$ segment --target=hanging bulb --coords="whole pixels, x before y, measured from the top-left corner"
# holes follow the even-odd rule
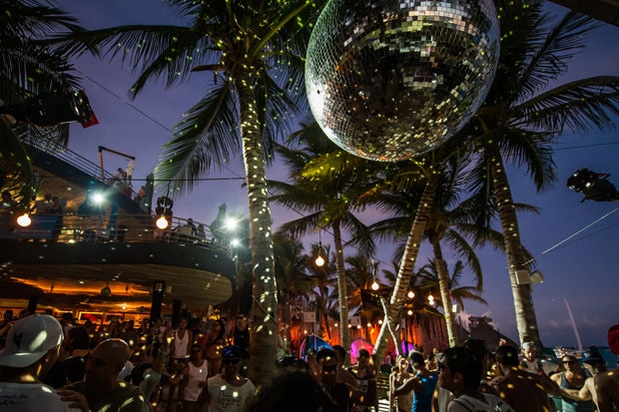
[[[371,285],[372,286],[370,286],[373,291],[378,291],[380,287],[380,286],[376,279],[376,266],[373,259],[371,260],[372,276],[373,281]]]
[[[324,266],[326,262],[324,258],[323,259],[322,254],[323,248],[322,250],[321,236],[321,232],[319,232],[319,236],[318,255],[314,262],[317,267],[322,267]]]
[[[374,279],[373,283],[371,285],[371,289],[375,291],[379,290],[380,286],[376,280]]]
[[[315,261],[316,266],[321,267],[323,267],[325,263],[325,259],[322,257],[320,253],[319,254],[316,258]]]
[[[413,299],[415,297],[415,293],[411,290],[409,290],[407,294],[407,296],[409,299]]]

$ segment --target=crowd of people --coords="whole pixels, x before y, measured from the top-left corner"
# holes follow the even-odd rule
[[[132,320],[125,321],[113,320],[107,324],[98,325],[89,320],[82,323],[77,322],[70,313],[64,313],[58,321],[50,315],[32,315],[24,310],[17,319],[11,310],[6,310],[0,329],[0,406],[23,412],[32,410],[137,411],[164,410],[169,411],[202,411],[207,407],[214,411],[244,411],[255,391],[255,385],[247,378],[249,351],[249,329],[246,315],[240,312],[229,328],[224,319],[211,319],[204,330],[204,322],[196,322],[189,327],[188,318],[180,317],[175,328],[169,320],[156,319],[152,324],[147,318],[136,328]],[[58,395],[47,409],[40,407],[47,401],[36,396],[42,391]],[[10,360],[4,363],[3,359],[25,359],[29,362]],[[26,387],[18,386],[27,383],[34,384]]]
[[[591,347],[578,359],[574,354],[564,351],[556,368],[546,371],[533,342],[524,342],[520,351],[515,347],[501,341],[494,354],[487,350],[484,341],[469,339],[461,346],[449,348],[441,352],[435,350],[426,360],[420,352],[412,351],[408,358],[399,356],[390,377],[390,410],[420,412],[512,411],[519,412],[588,412],[592,411],[613,412],[619,409],[619,369],[606,372],[606,362],[596,347]],[[609,345],[614,354],[619,355],[619,324],[608,330]],[[434,363],[437,359],[435,369],[428,367]]]
[[[289,346],[277,354],[277,374],[258,388],[247,376],[248,371],[250,330],[246,313],[240,313],[230,321],[215,317],[204,323],[189,324],[189,319],[180,316],[174,328],[168,320],[143,321],[137,328],[131,321],[96,326],[91,322],[79,323],[68,313],[57,319],[48,314],[30,314],[24,311],[17,320],[6,310],[0,332],[0,409],[10,411],[174,411],[251,412],[282,411],[363,412],[378,411],[377,379],[381,363],[365,349],[359,349],[353,366],[347,366],[348,351],[339,345],[305,354],[305,360],[292,355]],[[578,359],[568,352],[562,355],[559,369],[548,375],[542,367],[534,343],[524,343],[521,349],[505,344],[500,345],[493,354],[487,350],[483,341],[469,339],[463,345],[442,350],[435,349],[426,357],[418,347],[406,356],[398,356],[389,378],[390,411],[406,412],[523,411],[591,411],[610,412],[619,406],[619,369],[607,371],[605,361],[593,346]],[[614,353],[619,354],[619,324],[609,330],[609,346]]]

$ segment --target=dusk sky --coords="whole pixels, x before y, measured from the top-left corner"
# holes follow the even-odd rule
[[[592,132],[578,137],[566,132],[556,147],[555,160],[559,179],[552,188],[539,195],[521,171],[513,169],[509,175],[516,201],[532,204],[540,208],[541,214],[519,214],[519,223],[524,246],[536,257],[536,266],[545,276],[545,283],[534,285],[533,295],[542,341],[545,346],[576,346],[576,341],[563,298],[569,302],[584,345],[605,345],[608,326],[619,323],[619,269],[615,253],[619,253],[619,203],[580,202],[581,195],[568,189],[565,182],[572,173],[582,167],[611,174],[610,180],[619,186],[619,139],[617,130],[604,133]],[[201,98],[207,89],[210,73],[198,73],[185,85],[167,89],[160,83],[149,84],[136,100],[130,101],[126,94],[134,78],[129,66],[85,56],[75,62],[100,124],[86,129],[77,124],[71,126],[70,149],[94,162],[98,162],[98,145],[137,157],[134,177],[141,180],[156,166],[162,145],[169,140],[172,128],[180,119],[180,115]],[[189,217],[208,224],[215,218],[219,204],[226,202],[229,212],[247,213],[247,197],[240,178],[245,174],[239,157],[226,169],[204,177],[232,179],[201,181],[192,190],[175,201],[174,212],[176,216]],[[160,0],[64,0],[57,2],[63,9],[77,17],[84,27],[91,29],[128,24],[179,24]],[[505,256],[491,250],[481,250],[479,254],[483,264],[485,291],[483,295],[490,306],[464,303],[467,314],[490,316],[498,329],[516,341],[518,337]],[[619,75],[619,28],[605,24],[587,41],[589,46],[572,61],[569,73],[561,82],[599,75]],[[112,171],[127,164],[127,159],[104,152],[104,168]],[[381,262],[379,269],[391,269],[391,245],[382,245],[380,254],[374,258]],[[273,206],[274,231],[283,222],[299,216]],[[266,172],[269,179],[284,180],[286,173],[277,163]],[[418,262],[424,264],[430,255],[430,248],[422,247]],[[549,252],[543,253],[592,223],[592,226]],[[554,15],[566,10],[552,4],[550,10]],[[328,234],[322,234],[323,243],[329,243]],[[450,267],[456,261],[447,257]],[[345,250],[349,254],[356,254],[355,250]]]

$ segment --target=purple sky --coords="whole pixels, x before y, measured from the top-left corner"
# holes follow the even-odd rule
[[[540,215],[519,215],[523,243],[537,258],[537,267],[545,275],[545,282],[534,286],[534,301],[543,343],[547,346],[577,344],[566,310],[564,296],[568,300],[584,345],[594,344],[605,345],[608,326],[619,323],[619,268],[614,254],[619,252],[619,212],[610,215],[561,246],[547,253],[542,253],[618,207],[619,203],[579,203],[581,196],[566,187],[565,182],[572,172],[585,166],[593,170],[611,173],[611,180],[619,187],[619,142],[617,131],[602,134],[595,132],[582,136],[565,135],[557,149],[555,158],[559,180],[555,187],[537,195],[523,173],[513,169],[510,179],[516,201],[534,204],[542,210]],[[86,56],[77,61],[77,67],[85,78],[83,84],[101,124],[84,130],[79,124],[71,126],[70,149],[97,163],[97,147],[101,145],[137,157],[134,178],[144,178],[156,165],[161,146],[168,141],[171,128],[179,121],[181,113],[197,101],[206,89],[205,73],[198,73],[189,84],[166,90],[162,84],[149,84],[135,101],[129,101],[127,94],[133,79],[129,66],[101,61]],[[62,0],[60,6],[80,19],[83,26],[91,29],[126,24],[175,24],[175,19],[158,0]],[[514,312],[504,256],[489,250],[481,250],[480,255],[484,272],[487,307],[465,302],[467,313],[490,316],[499,330],[517,340]],[[176,200],[174,210],[176,216],[192,217],[197,221],[209,223],[214,219],[219,205],[225,201],[229,212],[247,213],[246,193],[241,180],[200,181],[193,191]],[[603,24],[588,41],[589,46],[574,59],[565,81],[597,75],[619,75],[619,28]],[[212,177],[238,177],[244,174],[242,164],[239,158],[220,173],[213,173]],[[107,171],[126,166],[127,159],[104,152],[104,163]],[[291,212],[273,206],[274,231],[284,221],[298,217]],[[380,268],[390,269],[391,245],[384,245],[376,259],[382,262]],[[285,179],[285,171],[275,165],[266,172],[269,179]],[[430,253],[429,247],[422,247],[419,262],[425,263]],[[551,6],[552,13],[564,10],[556,6]],[[329,243],[328,235],[323,235],[322,243]]]

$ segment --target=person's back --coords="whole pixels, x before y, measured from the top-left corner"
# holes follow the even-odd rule
[[[517,411],[536,412],[546,412],[551,410],[548,395],[545,389],[545,384],[540,376],[523,370],[519,369],[518,353],[517,349],[507,345],[503,345],[496,349],[496,360],[504,375],[491,380],[491,384],[497,391],[502,399],[504,400]]]
[[[597,396],[598,406],[599,412],[611,412],[619,410],[619,368],[598,374],[594,379]]]
[[[551,410],[547,392],[543,389],[544,385],[538,375],[525,371],[516,368],[508,374],[493,381],[492,385],[497,391],[503,399],[517,411],[522,411],[533,412],[538,411],[543,412]]]

